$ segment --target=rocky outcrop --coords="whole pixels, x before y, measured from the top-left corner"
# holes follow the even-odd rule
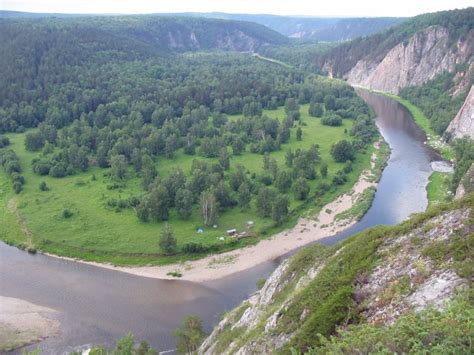
[[[448,132],[452,138],[461,138],[467,136],[474,140],[474,86],[471,86],[469,93],[463,105],[455,117],[451,122],[447,129],[447,133]]]
[[[453,257],[453,251],[458,250],[461,240],[467,240],[473,231],[473,226],[469,224],[473,198],[454,203],[452,208],[445,207],[438,214],[428,213],[416,217],[399,227],[370,232],[354,237],[351,241],[329,251],[323,248],[307,247],[298,254],[282,263],[270,277],[262,288],[236,309],[228,313],[200,347],[199,354],[253,354],[281,352],[288,352],[287,344],[297,344],[300,329],[304,329],[305,334],[322,331],[315,317],[322,311],[324,319],[333,317],[319,309],[324,305],[320,295],[327,293],[329,298],[347,289],[334,287],[347,262],[353,269],[356,256],[366,244],[374,243],[375,262],[372,267],[360,269],[349,283],[351,291],[349,312],[359,312],[355,319],[364,319],[369,325],[390,326],[405,314],[422,311],[429,307],[443,310],[459,289],[469,286],[469,273],[461,266],[459,257]],[[344,324],[338,324],[344,329]]]
[[[461,180],[458,187],[457,188],[455,197],[458,199],[463,197],[468,193],[474,191],[474,165],[473,163]]]
[[[356,65],[343,76],[349,83],[382,91],[397,94],[400,88],[422,84],[447,71],[453,72],[457,64],[464,63],[472,56],[474,45],[474,30],[464,40],[460,40],[453,45],[450,40],[448,29],[438,25],[429,27],[412,36],[408,41],[399,43],[394,47],[380,60],[364,58],[359,60]]]

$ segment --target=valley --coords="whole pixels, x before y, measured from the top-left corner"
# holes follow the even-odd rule
[[[472,321],[472,212],[474,171],[473,90],[474,15],[472,7],[403,18],[323,18],[218,13],[183,13],[132,15],[57,15],[0,11],[0,165],[0,350],[16,353],[153,354],[154,350],[193,354],[404,352],[470,353],[473,339],[466,326]]]

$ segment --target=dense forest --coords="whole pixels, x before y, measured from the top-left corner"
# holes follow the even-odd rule
[[[160,14],[160,16],[173,17],[192,17],[231,20],[256,23],[267,27],[285,36],[297,38],[306,42],[332,41],[336,42],[350,40],[359,37],[382,31],[382,30],[395,25],[405,20],[405,18],[386,17],[370,18],[345,18],[299,17],[258,14],[237,14],[213,12],[214,13],[178,13]],[[0,18],[26,18],[57,17],[68,18],[80,16],[79,15],[67,14],[31,13],[24,12],[5,11],[0,11]]]
[[[444,134],[446,129],[461,107],[468,93],[468,91],[474,82],[474,76],[467,63],[458,68],[455,72],[441,74],[434,79],[420,86],[414,86],[401,89],[400,96],[409,100],[423,111],[426,117],[430,120],[430,124],[434,131],[440,135]],[[458,85],[461,78],[465,82],[464,87],[459,93]]]
[[[280,35],[258,25],[196,18],[122,17],[113,17],[3,20],[0,24],[5,51],[0,72],[0,139],[3,148],[0,152],[0,164],[10,177],[14,192],[26,194],[25,183],[36,180],[42,194],[58,194],[59,179],[80,176],[73,184],[81,187],[99,180],[102,187],[100,208],[105,211],[134,213],[136,223],[188,220],[190,224],[213,227],[218,225],[219,217],[230,211],[239,211],[244,219],[255,210],[261,220],[272,221],[271,225],[281,225],[293,210],[305,202],[335,191],[353,179],[354,164],[360,173],[361,165],[357,158],[365,153],[377,135],[372,112],[347,84],[318,77],[296,68],[267,61],[247,53],[224,52],[223,49],[240,49],[220,44],[221,34],[236,26],[244,26],[251,39],[247,39],[248,46],[282,41]],[[161,35],[183,33],[182,25],[194,33],[173,43],[173,48],[153,45]],[[206,253],[206,247],[198,243],[179,243],[180,253]],[[67,222],[83,205],[75,209],[70,206],[61,209],[61,219]],[[177,253],[176,242],[160,247],[167,254]],[[321,142],[313,137],[325,135],[336,138]],[[206,44],[198,39],[204,28],[207,32]],[[173,241],[171,228],[163,234]],[[197,40],[201,52],[195,52]],[[213,47],[216,51],[201,51]],[[178,239],[183,232],[177,230]]]

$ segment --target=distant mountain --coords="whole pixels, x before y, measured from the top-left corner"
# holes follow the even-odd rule
[[[333,18],[266,15],[215,13],[187,13],[183,14],[172,14],[173,16],[180,15],[192,16],[255,22],[266,26],[288,37],[314,41],[325,41],[329,42],[350,40],[358,37],[365,36],[382,31],[405,20],[405,18],[386,17],[374,18]]]
[[[263,25],[280,33],[288,37],[314,41],[325,41],[329,42],[350,40],[358,37],[365,36],[382,31],[405,20],[405,18],[386,17],[374,18],[334,18],[312,17],[281,16],[264,14],[260,15],[246,14],[233,14],[215,12],[211,13],[184,13],[156,14],[156,16],[165,17],[197,17],[252,22]],[[0,18],[16,18],[20,17],[25,18],[60,17],[76,17],[82,15],[60,14],[53,14],[31,13],[12,11],[0,11]]]

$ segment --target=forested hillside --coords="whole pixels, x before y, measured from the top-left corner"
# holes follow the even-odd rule
[[[198,49],[209,49],[235,26],[258,30],[251,43],[275,43],[281,36],[259,25],[206,19],[170,18],[163,19],[152,16],[94,17],[84,18],[6,20],[0,23],[4,30],[0,35],[4,41],[0,81],[0,162],[5,172],[5,205],[17,204],[34,236],[25,240],[13,238],[12,242],[65,255],[124,263],[166,263],[255,242],[273,228],[278,228],[304,211],[318,206],[351,186],[369,162],[377,132],[371,111],[350,86],[343,83],[313,76],[291,67],[262,60],[247,53],[187,51],[200,42]],[[176,242],[154,247],[157,229]],[[245,240],[223,237],[227,228],[244,232]],[[183,26],[194,29],[190,37],[173,43],[183,32]],[[54,224],[44,222],[45,209],[56,219]],[[207,42],[198,40],[205,28]],[[192,236],[204,228],[205,232],[197,239]],[[6,213],[15,225],[15,217],[5,208]],[[249,231],[245,225],[252,220],[254,228]],[[169,231],[163,222],[169,222],[174,231]],[[227,42],[218,49],[232,49]],[[89,228],[75,229],[85,223]],[[3,228],[3,235],[13,235]]]
[[[345,41],[368,35],[382,31],[405,20],[404,18],[387,17],[369,18],[345,18],[289,16],[283,16],[259,14],[238,14],[216,13],[189,13],[184,15],[190,15],[198,17],[204,17],[226,19],[255,22],[261,24],[278,32],[288,37],[301,39],[306,41],[331,42]]]
[[[355,67],[358,61],[363,59],[369,62],[380,62],[392,48],[401,43],[405,43],[416,33],[431,26],[439,26],[444,28],[448,31],[449,39],[449,43],[454,44],[461,40],[467,40],[470,46],[472,46],[472,31],[474,27],[474,8],[467,8],[469,9],[446,11],[417,16],[387,30],[364,38],[359,38],[341,45],[315,59],[320,67],[325,67],[330,71],[333,76],[342,77]]]
[[[350,40],[358,37],[365,36],[382,31],[405,20],[405,18],[384,17],[372,18],[334,18],[300,17],[269,15],[238,14],[220,13],[183,13],[159,14],[159,16],[175,17],[177,16],[220,19],[250,22],[261,24],[288,37],[297,38],[306,41],[314,41],[333,42]],[[70,17],[79,15],[59,14],[48,14],[32,13],[9,11],[0,11],[0,17],[8,18],[23,17],[27,18],[52,17]]]

